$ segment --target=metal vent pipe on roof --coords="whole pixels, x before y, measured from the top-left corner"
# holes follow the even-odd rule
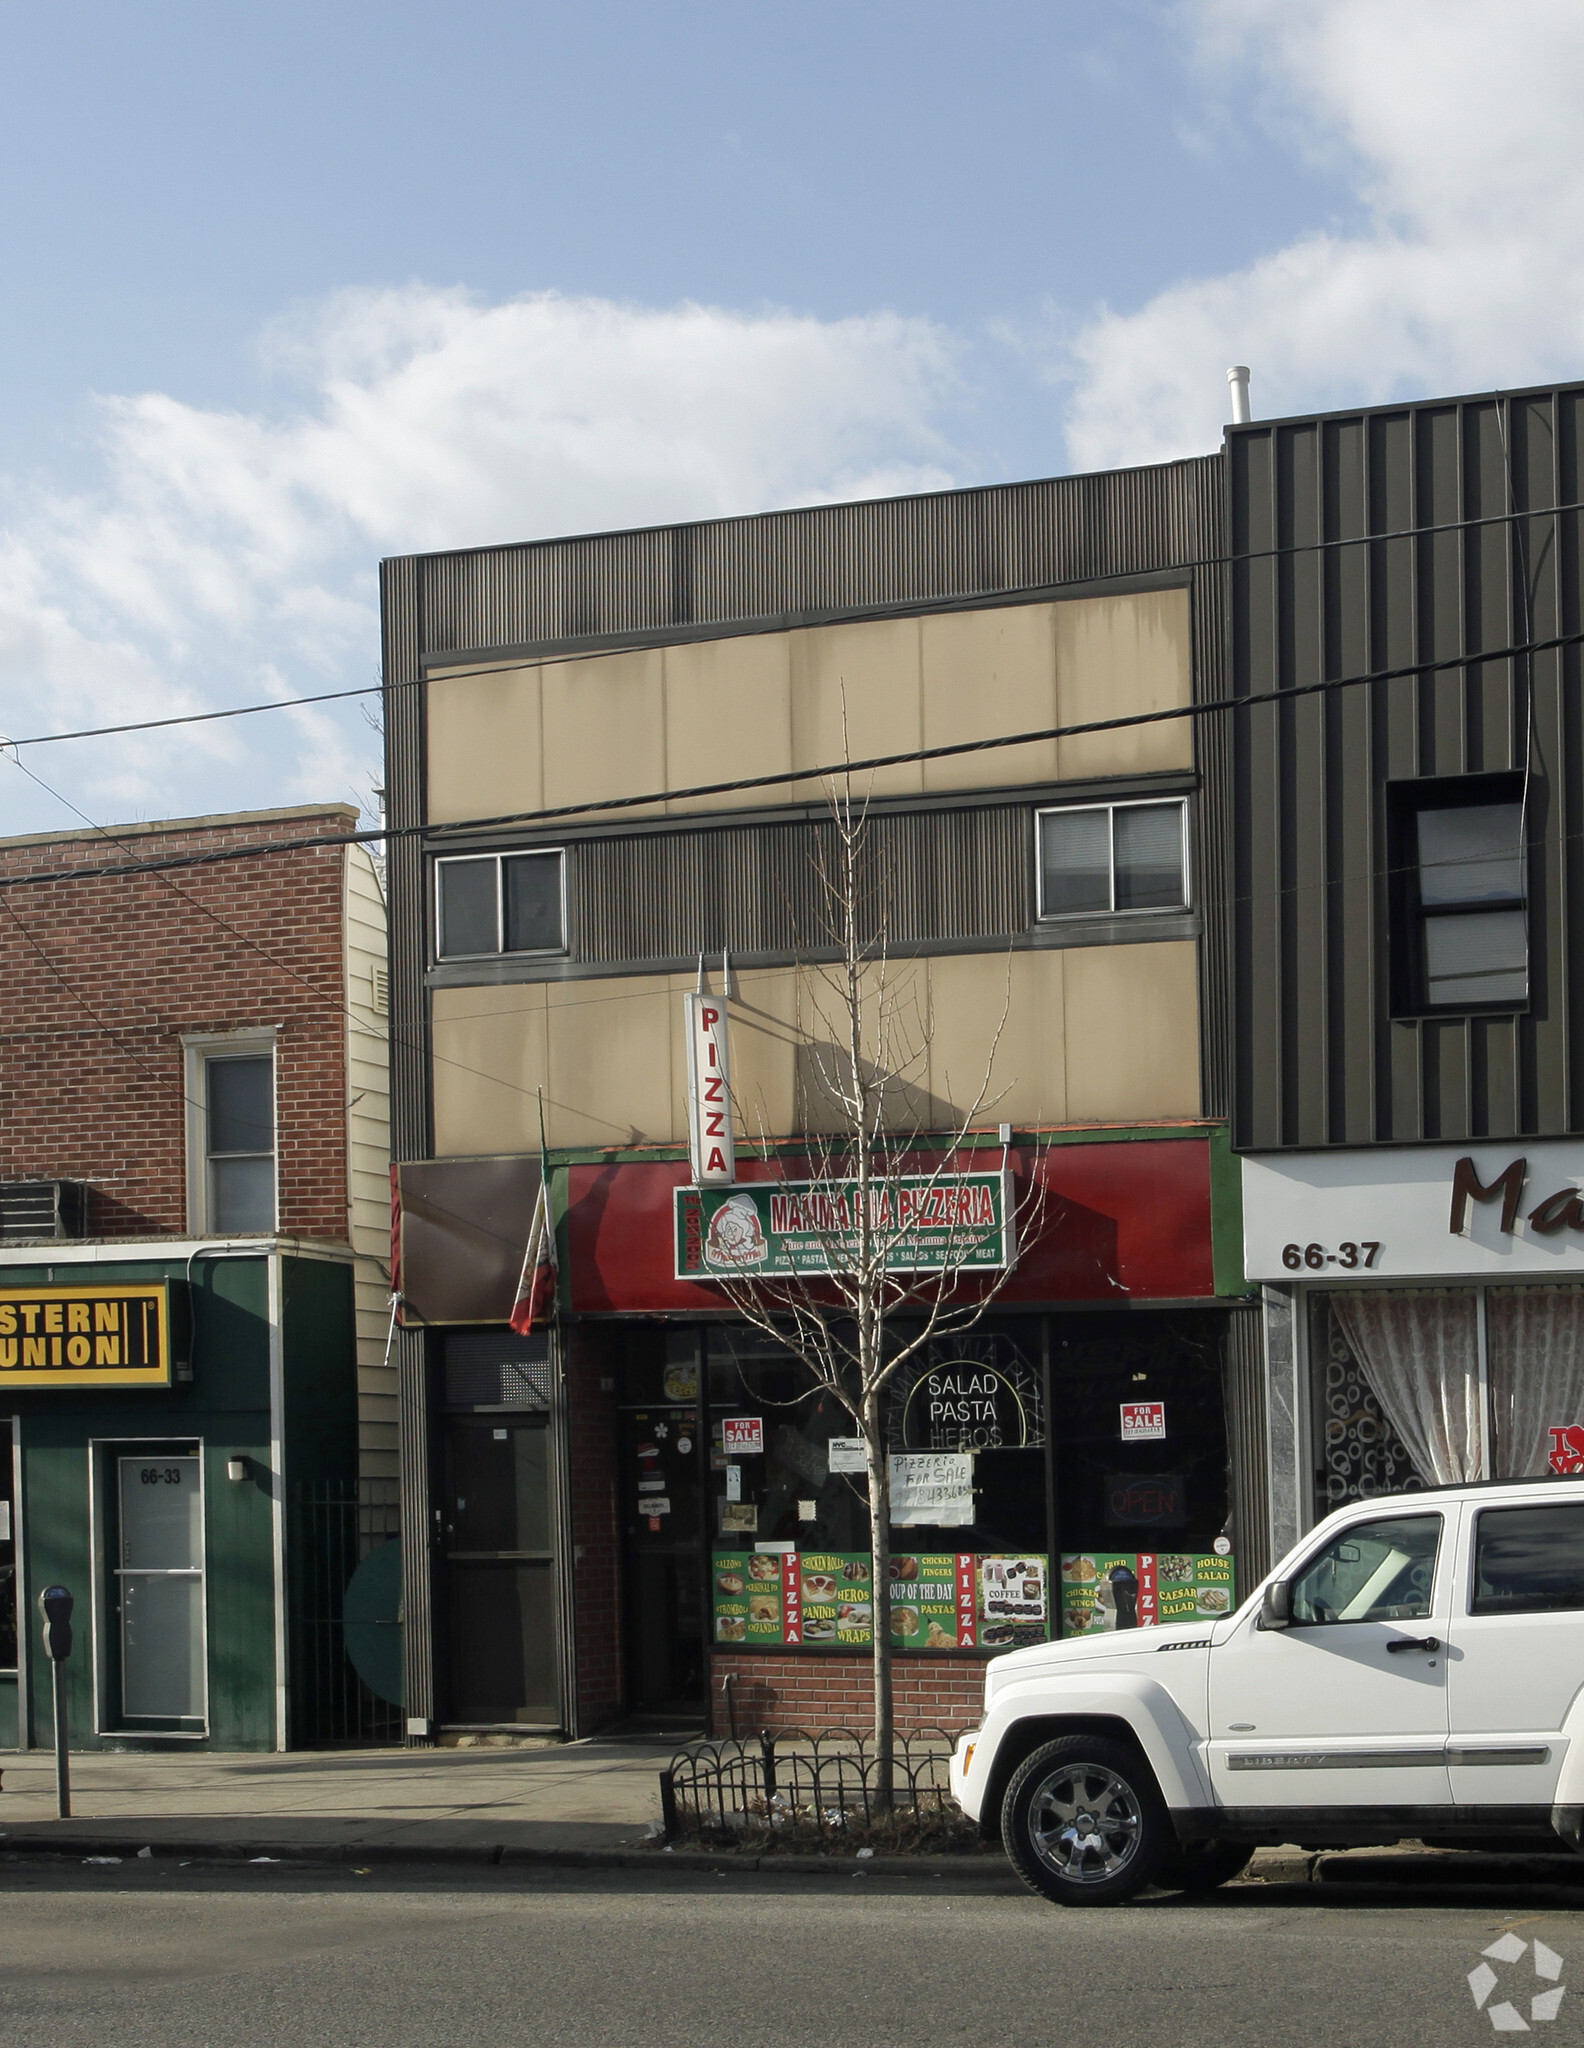
[[[1226,375],[1231,390],[1232,424],[1248,424],[1252,419],[1249,396],[1250,367],[1244,365],[1235,365],[1228,368]]]

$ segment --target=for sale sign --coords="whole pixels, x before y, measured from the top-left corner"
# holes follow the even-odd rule
[[[723,1423],[723,1449],[728,1457],[739,1457],[745,1455],[762,1454],[764,1450],[763,1420],[757,1417],[727,1418]]]
[[[1163,1401],[1139,1401],[1120,1403],[1120,1436],[1125,1443],[1151,1440],[1164,1440],[1167,1434]]]

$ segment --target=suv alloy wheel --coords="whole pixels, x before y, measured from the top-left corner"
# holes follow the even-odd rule
[[[1176,1844],[1168,1816],[1149,1768],[1140,1755],[1114,1740],[1074,1734],[1043,1744],[1021,1763],[1008,1786],[1002,1809],[1002,1837],[1009,1857],[1024,1883],[1050,1900],[1067,1905],[1100,1905],[1125,1901],[1150,1884]]]

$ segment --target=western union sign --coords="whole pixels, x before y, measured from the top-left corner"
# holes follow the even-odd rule
[[[166,1385],[171,1383],[169,1286],[168,1282],[107,1285],[0,1288],[0,1386],[63,1387]]]

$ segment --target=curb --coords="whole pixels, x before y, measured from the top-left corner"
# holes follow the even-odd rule
[[[274,1866],[538,1868],[722,1875],[759,1873],[803,1877],[865,1876],[933,1881],[950,1880],[1021,1891],[1021,1882],[1000,1852],[929,1858],[732,1852],[675,1848],[545,1849],[497,1843],[474,1846],[401,1844],[305,1844],[266,1839],[224,1843],[161,1835],[71,1836],[18,1833],[0,1836],[0,1869],[17,1860],[45,1858],[57,1863],[109,1856],[123,1863],[157,1859],[235,1866],[266,1861]],[[1466,1891],[1474,1887],[1584,1888],[1584,1858],[1569,1853],[1525,1855],[1441,1851],[1333,1852],[1280,1848],[1258,1851],[1240,1883],[1287,1887],[1356,1886],[1387,1892],[1409,1888]]]
[[[59,1862],[111,1855],[122,1862],[138,1862],[140,1849],[151,1849],[152,1858],[243,1865],[265,1858],[277,1866],[442,1864],[477,1867],[533,1867],[725,1874],[780,1871],[792,1876],[881,1875],[892,1877],[1002,1879],[1017,1883],[1003,1856],[969,1855],[943,1859],[880,1857],[866,1859],[674,1849],[541,1849],[504,1844],[469,1847],[339,1843],[312,1845],[266,1840],[220,1844],[151,1834],[134,1836],[72,1836],[10,1834],[0,1837],[0,1869],[7,1861],[44,1856]]]

